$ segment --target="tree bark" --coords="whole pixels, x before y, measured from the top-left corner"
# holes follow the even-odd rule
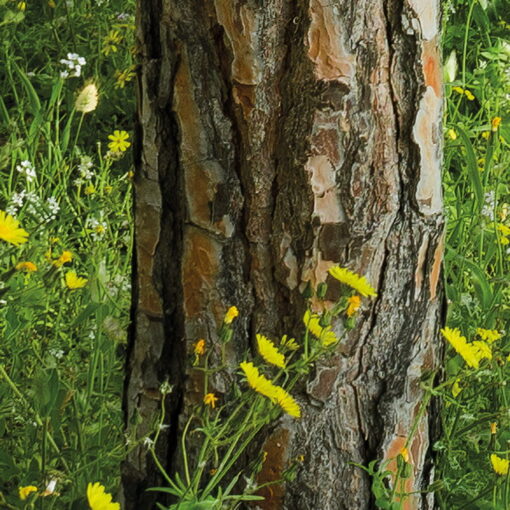
[[[327,268],[338,263],[366,276],[377,289],[378,298],[365,306],[356,327],[328,361],[319,366],[298,397],[305,412],[300,420],[283,419],[261,442],[268,453],[261,479],[276,479],[291,459],[303,454],[305,460],[296,480],[273,490],[259,506],[264,509],[373,509],[368,476],[350,463],[395,457],[416,425],[409,449],[413,472],[405,487],[411,492],[425,489],[433,476],[430,454],[430,412],[420,414],[421,378],[438,366],[440,351],[437,329],[441,319],[443,297],[440,271],[443,249],[443,224],[441,186],[442,92],[439,46],[439,0],[204,0],[139,0],[137,11],[141,66],[138,89],[138,142],[135,181],[135,245],[133,322],[124,401],[128,427],[138,422],[138,438],[148,433],[158,412],[160,384],[167,378],[175,388],[167,401],[171,424],[159,449],[168,466],[175,462],[179,420],[200,399],[199,380],[188,367],[192,345],[201,337],[215,344],[215,331],[229,305],[240,309],[231,360],[239,359],[257,331],[270,336],[299,332],[304,305],[302,290],[327,280],[332,301],[338,291],[327,276]],[[123,471],[126,510],[153,508],[153,500],[143,490],[160,483],[143,447],[131,452]],[[407,500],[407,509],[433,508],[430,498],[418,494]],[[216,392],[226,392],[228,381],[217,381]]]

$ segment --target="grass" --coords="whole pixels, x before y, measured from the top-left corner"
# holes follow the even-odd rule
[[[130,297],[130,270],[132,243],[131,188],[133,166],[129,148],[134,107],[134,0],[0,1],[0,61],[4,64],[0,79],[0,208],[20,222],[7,228],[0,218],[0,487],[0,508],[85,509],[87,486],[98,481],[114,494],[119,487],[119,466],[128,449],[121,409],[124,353]],[[443,382],[426,395],[442,398],[442,437],[433,445],[436,458],[436,480],[433,487],[439,507],[445,510],[466,508],[510,509],[509,457],[510,417],[508,324],[509,320],[510,193],[509,184],[510,150],[510,2],[506,0],[451,0],[444,5],[445,117],[444,197],[448,220],[445,271],[448,317],[443,336],[447,350]],[[400,508],[403,495],[385,482],[392,473],[375,461],[365,468],[374,478],[374,489],[381,508]],[[214,393],[207,393],[209,401],[197,410],[196,419],[212,435],[220,429]],[[202,468],[188,474],[194,494],[178,480],[169,480],[169,491],[200,499]],[[247,399],[272,416],[279,415],[261,396]],[[404,451],[397,459],[401,478],[410,470]],[[21,228],[29,234],[27,242],[9,243],[9,233],[22,235]],[[218,461],[222,452],[204,445],[203,456]],[[208,360],[196,351],[196,363]],[[240,502],[244,495],[228,496]],[[204,497],[216,502],[210,491]],[[95,105],[94,88],[99,92]]]

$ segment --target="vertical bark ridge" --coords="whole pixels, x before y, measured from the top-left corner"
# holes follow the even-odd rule
[[[370,509],[370,480],[350,462],[365,463],[376,458],[392,458],[403,447],[417,419],[416,436],[408,443],[414,470],[407,489],[423,490],[429,475],[425,463],[429,443],[427,413],[420,417],[421,377],[437,365],[436,331],[441,311],[441,291],[438,275],[441,255],[440,132],[441,90],[438,53],[438,0],[424,3],[417,0],[361,0],[357,2],[272,0],[214,0],[199,7],[193,0],[142,1],[138,7],[142,62],[139,109],[143,150],[136,177],[136,296],[126,401],[127,418],[144,417],[140,433],[147,433],[150,419],[157,411],[157,400],[144,397],[168,376],[177,387],[168,404],[175,414],[165,447],[171,464],[177,463],[172,445],[191,406],[201,401],[201,377],[187,368],[194,342],[204,336],[215,353],[215,330],[227,307],[234,304],[242,311],[229,357],[234,363],[247,348],[255,330],[273,336],[300,332],[304,287],[328,280],[330,301],[338,296],[339,287],[327,276],[329,266],[339,263],[365,275],[378,288],[378,299],[364,306],[359,322],[332,358],[317,367],[312,380],[298,389],[305,413],[299,422],[286,417],[261,440],[268,454],[260,480],[277,479],[290,460],[302,455],[306,459],[296,481],[267,494],[261,509]],[[126,463],[126,481],[141,490],[146,462],[143,450],[137,449]],[[231,374],[213,381],[215,392],[227,396]],[[409,509],[427,508],[426,499],[416,495],[406,504]]]

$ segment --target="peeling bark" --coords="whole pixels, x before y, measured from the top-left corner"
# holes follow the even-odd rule
[[[216,327],[229,305],[237,305],[241,313],[230,358],[234,361],[249,347],[255,332],[276,336],[284,333],[299,334],[304,304],[301,293],[308,283],[329,282],[328,298],[335,300],[337,290],[326,270],[336,263],[366,275],[377,288],[378,298],[362,311],[358,325],[330,360],[317,368],[311,381],[299,389],[304,418],[297,421],[284,417],[269,435],[259,438],[268,455],[261,476],[263,480],[277,479],[290,459],[303,455],[304,462],[295,482],[273,489],[259,506],[264,509],[371,509],[370,482],[362,471],[350,464],[395,456],[419,420],[409,449],[414,471],[406,486],[413,491],[425,490],[431,477],[429,414],[419,415],[422,376],[437,366],[440,355],[437,329],[441,319],[443,295],[439,276],[443,249],[441,182],[441,77],[438,47],[439,1],[362,0],[349,2],[314,0],[211,0],[198,4],[192,0],[140,0],[138,4],[138,35],[141,64],[138,92],[139,156],[135,178],[136,248],[133,318],[124,407],[129,427],[140,421],[137,434],[143,438],[156,415],[160,385],[166,378],[176,387],[167,402],[172,425],[158,453],[176,469],[176,439],[189,406],[200,400],[199,383],[189,370],[189,357],[195,340],[204,337],[214,344]],[[153,508],[154,500],[143,489],[160,482],[142,447],[131,453],[124,466],[125,509]],[[417,494],[406,502],[409,509],[432,508],[430,498]],[[229,379],[215,381],[217,392],[227,392]]]

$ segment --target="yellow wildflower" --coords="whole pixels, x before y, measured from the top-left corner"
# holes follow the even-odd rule
[[[479,367],[479,359],[476,350],[467,342],[466,338],[461,335],[458,328],[452,329],[447,327],[441,330],[441,332],[446,339],[452,346],[462,357],[465,361],[470,367],[478,369]]]
[[[273,343],[267,338],[263,335],[257,334],[256,337],[259,352],[263,359],[268,363],[276,366],[281,368],[285,368],[285,359],[284,355],[280,353]]]
[[[481,134],[482,137],[487,140],[488,138],[489,140],[490,135],[490,131],[483,131]]]
[[[289,415],[295,418],[300,418],[301,414],[300,408],[298,404],[292,396],[285,390],[279,386],[275,386],[275,392],[274,397],[277,404]]]
[[[244,372],[248,382],[249,386],[257,392],[271,399],[274,399],[275,387],[270,380],[268,380],[265,376],[261,375],[256,367],[250,362],[240,362],[240,367]]]
[[[237,307],[233,306],[231,306],[228,310],[224,318],[224,323],[227,324],[231,324],[232,322],[239,314]]]
[[[0,239],[17,246],[26,242],[29,234],[23,229],[19,227],[19,221],[9,215],[4,211],[0,211]]]
[[[480,337],[481,338],[491,344],[496,341],[502,338],[502,334],[499,331],[495,330],[490,330],[481,328],[477,328],[476,332]]]
[[[408,463],[409,463],[409,452],[407,448],[405,447],[404,447],[400,450],[400,454],[405,462]]]
[[[90,510],[120,510],[120,504],[112,502],[112,496],[105,492],[105,487],[98,482],[93,484],[89,483],[87,487],[87,497]]]
[[[104,37],[101,52],[106,56],[112,53],[117,52],[118,49],[117,45],[122,41],[122,37],[119,32],[120,31],[115,30],[111,30],[108,35]]]
[[[492,422],[491,421],[490,426],[491,435],[495,435],[497,432],[497,422]]]
[[[112,141],[108,145],[109,149],[114,152],[125,152],[131,143],[127,141],[129,135],[126,131],[120,130],[114,130],[113,134],[108,135],[108,138]]]
[[[29,497],[31,493],[36,492],[37,492],[38,488],[32,485],[30,485],[28,486],[19,487],[19,498],[24,501],[25,500]]]
[[[208,393],[204,396],[203,400],[205,405],[209,405],[210,407],[215,408],[216,402],[219,400],[218,397],[216,397],[214,393]]]
[[[21,271],[33,272],[37,271],[37,265],[32,262],[28,261],[24,261],[17,264],[16,263],[15,269]]]
[[[284,335],[282,338],[280,343],[282,347],[284,347],[290,350],[291,351],[295,351],[299,349],[299,346],[293,337],[289,339],[287,335]]]
[[[510,227],[507,226],[501,223],[498,223],[497,225],[497,229],[505,236],[510,236]]]
[[[447,134],[451,140],[456,140],[457,138],[457,134],[455,130],[453,129],[449,129],[447,132]]]
[[[491,349],[487,343],[483,341],[474,341],[471,345],[474,350],[475,354],[475,355],[480,362],[484,358],[488,359],[492,359],[492,353]]]
[[[206,343],[204,339],[200,339],[195,343],[194,350],[195,355],[200,356],[204,354],[206,349]]]
[[[348,317],[352,317],[357,311],[360,308],[361,304],[361,297],[357,295],[353,295],[355,296],[352,296],[347,299],[348,305],[346,312],[346,313]]]
[[[20,2],[18,2],[17,6],[18,10],[23,11],[27,10],[26,9],[26,2],[22,1]]]
[[[75,271],[69,271],[65,276],[65,280],[67,287],[71,290],[79,289],[84,287],[86,285],[88,280],[86,278],[78,277]]]
[[[134,66],[132,66],[122,71],[116,71],[115,75],[116,79],[116,82],[114,86],[116,88],[121,88],[123,89],[125,87],[126,83],[131,82],[131,81],[135,75],[134,71]]]
[[[490,459],[493,468],[495,472],[499,475],[507,475],[509,471],[509,464],[510,464],[509,460],[500,457],[495,454],[491,454]]]
[[[328,347],[328,346],[338,342],[338,339],[333,331],[330,326],[322,327],[320,324],[320,318],[318,314],[313,314],[307,310],[304,315],[303,320],[306,327],[313,335],[319,339],[324,347]]]
[[[91,195],[95,193],[96,191],[96,189],[94,185],[90,184],[86,186],[84,192],[87,195]]]
[[[329,274],[339,281],[349,286],[364,296],[377,296],[375,289],[369,284],[367,280],[364,276],[360,276],[353,272],[339,266],[334,266],[328,269]]]
[[[52,8],[56,8],[56,4],[54,0],[49,0],[48,2],[48,6]]]
[[[451,89],[454,91],[460,94],[464,94],[465,92],[465,91],[462,87],[458,86],[455,86]]]
[[[63,251],[59,258],[53,261],[53,265],[57,267],[61,267],[66,263],[71,262],[73,258],[72,252],[68,251]]]
[[[502,119],[501,117],[494,117],[491,122],[491,128],[493,132],[496,132],[498,130],[501,123]]]
[[[84,87],[78,95],[75,104],[75,109],[80,112],[85,113],[91,112],[96,109],[98,102],[98,89],[94,83],[90,83]]]

